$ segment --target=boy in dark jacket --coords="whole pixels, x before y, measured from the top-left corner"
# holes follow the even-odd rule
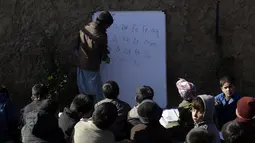
[[[118,100],[119,92],[119,88],[118,84],[114,81],[106,81],[108,82],[104,83],[103,88],[102,86],[104,97],[107,99],[102,100],[95,105],[95,107],[103,103],[107,103],[108,102],[113,103],[116,107],[118,111],[118,116],[115,122],[110,128],[110,130],[114,133],[116,141],[120,141],[128,138],[127,119],[128,112],[129,112],[131,108],[129,104],[119,99]]]
[[[32,87],[32,97],[31,95],[32,102],[24,107],[21,111],[21,126],[25,125],[24,124],[24,118],[26,118],[26,115],[30,112],[38,109],[38,106],[39,108],[43,100],[47,98],[48,94],[48,89],[42,84],[37,84]]]
[[[140,87],[136,90],[136,105],[129,111],[127,119],[131,127],[130,127],[131,129],[134,125],[139,124],[141,123],[137,110],[140,104],[141,103],[145,100],[153,100],[154,94],[154,90],[149,86],[144,85]]]
[[[75,124],[80,121],[81,118],[89,118],[92,113],[93,108],[94,104],[93,103],[93,99],[90,98],[89,95],[80,94],[74,98],[70,106],[70,108],[64,108],[64,111],[59,118],[58,122],[59,126],[62,130],[65,136],[66,141],[69,142],[71,141],[71,135],[72,135]]]
[[[213,143],[220,143],[219,131],[217,129],[215,123],[214,125],[213,117],[215,108],[214,105],[215,101],[212,95],[198,95],[192,102],[192,117],[195,124],[195,127],[193,128],[201,128],[206,129],[209,133],[213,135]]]
[[[25,124],[23,127],[21,132],[22,136],[22,142],[25,143],[29,143],[33,142],[40,143],[61,143],[65,142],[64,137],[64,135],[62,131],[58,126],[58,120],[56,116],[56,113],[58,105],[50,99],[47,99],[42,101],[41,105],[39,106],[37,110],[34,110],[28,113],[24,118]]]
[[[138,110],[138,114],[142,124],[138,124],[134,126],[131,130],[131,134],[130,138],[133,143],[170,143],[172,142],[171,135],[170,137],[166,129],[160,125],[159,120],[160,119],[162,114],[162,110],[156,103],[151,100],[145,100],[139,105]]]

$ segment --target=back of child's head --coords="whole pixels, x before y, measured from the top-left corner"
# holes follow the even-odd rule
[[[138,107],[137,111],[140,119],[142,123],[150,125],[158,124],[160,119],[162,115],[163,110],[158,106],[158,104],[151,100],[144,100]]]
[[[107,81],[102,87],[103,93],[105,97],[105,98],[112,99],[117,99],[119,94],[119,88],[118,84],[114,81]]]
[[[246,142],[248,138],[245,138],[249,136],[245,135],[244,128],[243,124],[238,122],[231,121],[227,123],[222,127],[222,134],[225,142],[228,143],[246,143]]]
[[[96,107],[94,112],[93,113],[92,118],[93,122],[98,128],[103,130],[108,128],[114,123],[116,119],[118,114],[117,113],[117,109],[115,105],[111,103],[107,102],[109,103],[103,103],[101,104]]]
[[[213,135],[211,134],[206,130],[202,128],[194,128],[187,134],[186,139],[186,143],[212,143],[213,137]]]
[[[231,85],[235,85],[235,79],[233,77],[229,76],[222,76],[220,79],[220,87],[224,87],[222,86],[226,83],[230,83]]]
[[[152,100],[154,96],[154,92],[152,88],[149,86],[144,85],[140,87],[136,90],[136,102],[139,103],[140,103],[144,100],[148,99]]]
[[[84,114],[88,113],[88,112],[92,111],[94,104],[94,103],[90,96],[88,95],[82,94],[80,94],[76,96],[73,100],[70,106],[70,110],[73,112]]]
[[[56,114],[56,113],[58,109],[58,103],[55,101],[51,99],[44,99],[46,100],[42,100],[42,102],[39,107],[39,110],[42,111],[52,114]]]
[[[205,112],[205,107],[203,101],[200,97],[197,97],[193,99],[192,102],[192,109],[195,109],[201,112],[201,113]]]
[[[37,84],[33,86],[32,89],[32,99],[35,100],[41,100],[47,98],[48,94],[48,90],[46,86],[42,84]]]

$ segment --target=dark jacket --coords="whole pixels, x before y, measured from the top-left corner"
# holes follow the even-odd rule
[[[17,128],[19,119],[19,115],[16,108],[12,102],[9,96],[10,95],[7,95],[0,93],[0,142],[4,142],[10,140],[16,140],[19,135],[19,132]]]
[[[172,141],[172,139],[168,131],[164,127],[159,124],[153,126],[142,124],[138,124],[133,127],[131,131],[131,135],[130,138],[133,143],[171,143]]]
[[[43,103],[35,110],[29,112],[25,114],[24,118],[25,124],[23,127],[21,132],[22,136],[22,142],[25,143],[29,143],[33,142],[40,143],[61,143],[65,142],[64,137],[64,135],[62,131],[58,126],[58,120],[56,116],[55,115],[56,109],[54,103],[47,102],[50,100],[46,100],[41,102]]]
[[[194,126],[194,122],[192,118],[192,114],[191,111],[192,107],[192,103],[188,101],[184,100],[179,104],[178,110],[179,110],[180,117],[179,122],[181,126],[191,127]]]
[[[84,40],[85,38],[85,43],[81,43],[78,50],[79,62],[79,68],[84,69],[90,71],[95,71],[95,72],[99,71],[101,62],[103,57],[105,57],[106,54],[107,56],[107,38],[106,29],[101,27],[98,23],[94,22],[92,22],[88,24],[81,30],[85,35]]]
[[[115,136],[116,141],[119,141],[128,138],[129,135],[128,134],[129,131],[127,127],[127,118],[128,112],[129,112],[131,108],[130,105],[118,99],[114,100],[113,99],[109,99],[105,98],[107,99],[102,100],[95,105],[95,107],[103,103],[109,102],[114,104],[116,107],[118,111],[118,116],[115,122],[110,128],[110,129],[113,133]]]
[[[66,142],[71,141],[71,136],[73,132],[74,127],[76,124],[76,123],[80,121],[80,117],[75,113],[71,111],[69,110],[71,109],[65,108],[64,109],[64,110],[60,117],[59,118],[58,122],[59,126],[62,130],[65,136]]]
[[[242,123],[245,131],[247,135],[248,134],[253,136],[254,134],[255,136],[255,119],[247,119],[241,118],[237,118],[233,121],[237,122]]]
[[[218,118],[218,129],[219,127],[220,131],[224,124],[235,119],[236,117],[236,113],[237,103],[241,96],[237,94],[234,94],[229,101],[226,101],[224,93],[220,93],[222,94],[218,94],[215,98],[215,100],[219,102],[219,106],[218,104],[215,109],[215,115],[217,120]]]

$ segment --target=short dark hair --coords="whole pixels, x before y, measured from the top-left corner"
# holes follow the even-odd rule
[[[32,94],[34,95],[31,95],[37,98],[46,98],[46,97],[48,94],[48,90],[46,86],[42,84],[35,84],[32,88]]]
[[[193,99],[192,102],[192,109],[195,109],[201,112],[201,113],[205,112],[205,106],[202,99],[199,97],[197,97]]]
[[[233,85],[235,85],[235,79],[231,76],[224,76],[220,78],[220,87],[224,87],[222,86],[227,82]]]
[[[163,110],[158,106],[158,104],[151,100],[144,100],[138,107],[137,111],[141,121],[145,124],[153,125],[158,124],[160,119],[162,115]]]
[[[202,128],[192,128],[194,129],[190,130],[186,137],[186,143],[212,143],[213,139],[213,135],[211,134],[206,130]]]
[[[140,103],[144,100],[148,99],[152,100],[154,96],[154,92],[152,88],[149,86],[144,85],[140,87],[136,90],[136,100],[139,104]]]
[[[111,99],[117,99],[117,98],[119,94],[119,88],[118,84],[114,81],[110,80],[111,81],[108,81],[105,83],[104,84],[102,87],[103,93],[106,98]]]
[[[228,143],[237,143],[246,142],[245,139],[246,141],[248,136],[249,135],[245,134],[244,129],[244,124],[240,123],[241,122],[230,121],[223,125],[222,130],[222,134],[225,142]]]
[[[82,94],[80,94],[76,96],[73,100],[70,106],[70,110],[77,113],[82,113],[84,114],[89,112],[92,111],[94,104],[94,103],[90,96],[88,95]]]
[[[103,24],[112,25],[114,20],[113,19],[113,18],[110,12],[106,11],[104,11],[100,13],[96,19],[97,22],[101,24]]]
[[[50,99],[46,99],[42,100],[42,102],[39,106],[39,110],[42,111],[46,111],[44,112],[55,114],[56,113],[58,109],[58,105],[57,101]]]
[[[115,105],[111,103],[107,102],[106,104],[106,102],[101,104],[96,107],[94,113],[93,111],[92,119],[94,124],[99,128],[103,130],[108,128],[114,123],[116,119],[118,114],[117,113],[117,109]]]

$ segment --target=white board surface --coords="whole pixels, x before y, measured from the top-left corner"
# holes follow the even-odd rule
[[[114,21],[113,25],[107,30],[108,38],[108,47],[110,51],[111,64],[102,64],[101,69],[101,74],[103,82],[110,80],[114,80],[119,84],[120,90],[120,94],[119,98],[133,106],[135,103],[136,89],[143,85],[151,86],[154,90],[154,99],[162,108],[166,107],[167,101],[167,94],[166,85],[167,81],[166,72],[166,36],[165,13],[161,11],[112,11],[111,14],[113,15]],[[100,12],[96,12],[93,16],[94,21]]]

